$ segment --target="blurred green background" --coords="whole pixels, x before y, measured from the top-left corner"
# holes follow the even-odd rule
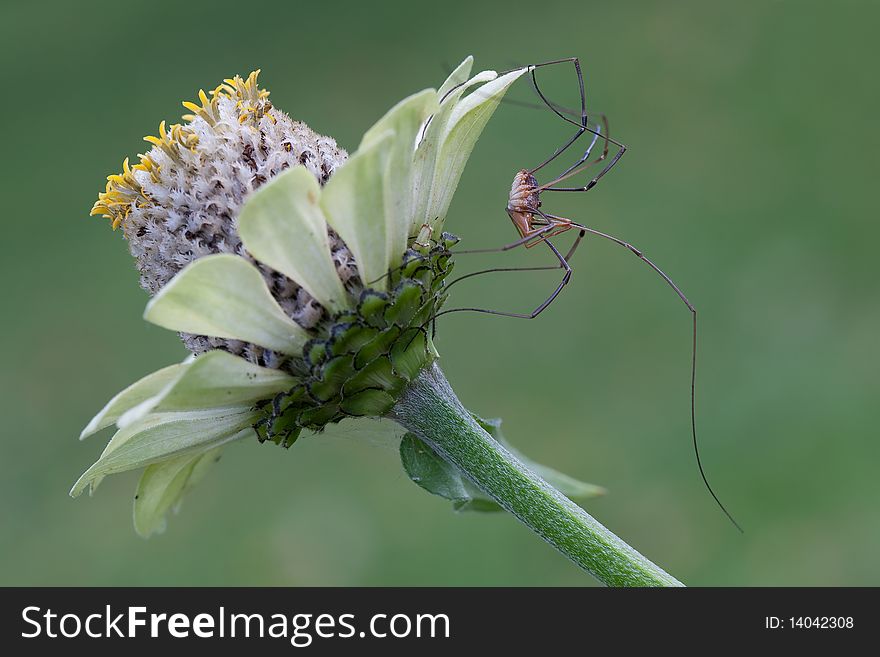
[[[146,299],[121,234],[87,214],[106,175],[146,147],[139,138],[182,112],[179,102],[233,74],[259,67],[276,105],[352,150],[373,121],[407,93],[442,82],[446,69],[472,53],[479,70],[578,55],[584,64],[590,105],[610,114],[613,133],[632,148],[615,170],[590,194],[545,196],[545,206],[639,245],[680,284],[702,313],[697,412],[704,463],[716,490],[747,530],[741,537],[713,504],[698,475],[689,436],[689,315],[670,290],[643,265],[615,245],[590,239],[575,258],[572,285],[537,322],[458,314],[441,321],[437,341],[444,369],[464,403],[485,416],[503,416],[508,439],[531,457],[608,488],[611,494],[586,505],[600,520],[679,578],[692,585],[880,585],[878,401],[877,166],[878,161],[877,2],[540,2],[525,10],[506,2],[345,4],[273,2],[8,2],[0,7],[3,235],[0,522],[0,584],[159,585],[592,585],[593,581],[506,515],[458,515],[406,479],[392,444],[354,437],[302,440],[288,452],[246,441],[229,449],[220,467],[190,495],[165,534],[144,542],[131,530],[130,509],[136,474],[112,477],[92,499],[66,497],[71,482],[98,456],[104,437],[77,443],[79,430],[110,396],[132,381],[185,355],[175,335],[140,320]],[[515,236],[503,209],[513,172],[550,154],[568,130],[551,113],[504,104],[490,123],[464,175],[446,225],[472,247],[501,245]],[[453,302],[526,310],[543,298],[557,275],[501,274],[458,287]],[[547,256],[534,251],[459,260],[459,268],[542,261]],[[510,97],[533,100],[525,79]]]

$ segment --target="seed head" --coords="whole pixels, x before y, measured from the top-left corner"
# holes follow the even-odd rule
[[[182,103],[190,113],[183,116],[185,123],[168,126],[162,121],[157,135],[143,138],[153,147],[132,167],[126,158],[121,174],[111,175],[90,214],[109,218],[114,229],[121,227],[139,271],[141,285],[152,297],[190,262],[212,253],[233,253],[253,261],[243,247],[237,228],[237,215],[246,198],[267,181],[292,166],[304,166],[323,185],[348,156],[331,137],[322,136],[271,105],[268,91],[258,86],[259,69],[244,79],[238,76],[228,79],[209,93],[199,90],[199,102]],[[326,310],[293,280],[264,265],[256,263],[273,295],[289,317],[305,328],[312,328],[321,320]],[[196,354],[218,347],[259,364],[276,367],[284,361],[278,354],[245,342],[181,333],[185,345]],[[350,252],[337,235],[330,229],[331,250],[341,281],[355,285],[357,272]]]

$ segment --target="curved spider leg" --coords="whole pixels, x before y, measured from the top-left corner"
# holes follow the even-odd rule
[[[529,235],[514,242],[501,247],[481,249],[459,250],[452,252],[454,255],[467,254],[465,255],[486,253],[505,252],[533,241],[538,242],[541,236],[555,227],[548,225]],[[377,278],[366,285],[371,285],[389,276],[393,273],[404,268],[405,265],[399,265]],[[558,268],[554,266],[551,268]]]
[[[555,228],[555,224],[548,224],[516,241],[501,247],[478,249],[461,250],[455,251],[455,255],[505,252],[534,241],[539,241],[541,237]]]
[[[466,274],[456,278],[445,286],[446,291],[453,285],[464,280],[481,275],[492,273],[503,272],[546,271],[563,268],[562,262],[558,262],[557,264],[551,265],[527,267],[501,267],[489,268]],[[565,255],[564,259],[567,263],[576,251],[585,235],[585,231],[579,231],[579,234]],[[502,247],[497,249],[489,249],[481,250],[478,252],[500,252],[508,250],[510,248]],[[537,244],[542,240],[538,240],[531,244],[526,244],[527,249]],[[518,246],[523,244],[523,239],[514,244]],[[561,233],[570,229],[567,227],[558,231]],[[545,239],[549,239],[553,234],[560,234],[551,232],[551,235],[547,235]],[[551,228],[548,225],[545,230]],[[534,239],[533,235],[528,239]]]
[[[590,133],[597,137],[604,137],[607,150],[609,141],[620,149],[612,161],[584,188],[555,189],[551,191],[586,191],[594,186],[617,162],[626,150],[626,146],[610,137],[606,126],[606,135],[601,135],[599,130],[592,129],[588,124],[587,120],[585,94],[583,79],[578,58],[571,58],[537,65],[531,71],[533,85],[541,100],[558,116],[563,120],[576,126],[578,130],[563,146],[556,150],[553,155],[543,162],[529,171],[533,174],[554,160],[585,132]],[[566,115],[561,107],[549,100],[537,84],[535,69],[540,66],[559,63],[573,61],[577,73],[581,98],[581,119],[579,123]],[[546,185],[541,187],[542,191],[557,183],[582,171],[595,163],[590,163],[574,171],[572,170],[589,157],[588,154],[577,164]]]
[[[539,187],[539,191],[578,192],[586,192],[593,188],[601,178],[605,176],[617,163],[626,151],[627,147],[623,144],[609,137],[606,137],[607,141],[618,147],[618,149],[611,161],[594,177],[584,187],[553,187],[563,181],[579,174],[595,163],[588,163],[580,166],[572,170],[570,169],[553,180]]]
[[[459,312],[470,311],[519,318],[532,319],[536,317],[554,301],[570,278],[571,272],[568,262],[579,246],[586,233],[581,230],[566,254],[560,258],[558,263],[554,265],[527,267],[502,267],[490,268],[471,273],[458,277],[445,286],[446,291],[454,284],[470,278],[486,274],[501,272],[540,271],[566,269],[563,281],[545,301],[530,314],[513,313],[477,308],[459,308],[440,312],[430,318],[424,325],[432,323],[432,337],[436,335],[436,320],[440,315],[452,312]],[[568,225],[548,224],[535,232],[513,243],[498,248],[461,251],[455,253],[479,253],[504,252],[523,245],[527,248],[543,242],[547,243],[549,247],[558,258],[559,253],[554,245],[547,241],[547,237],[565,232],[572,228]]]
[[[588,148],[580,159],[559,175],[564,176],[570,173],[580,166],[584,164],[589,158],[592,150],[601,135],[601,127],[596,123],[597,134],[594,134],[593,138]],[[601,120],[605,129],[605,134],[603,139],[604,145],[602,153],[594,160],[590,162],[587,166],[592,166],[605,160],[609,152],[609,140],[610,134],[608,121],[606,114],[600,114]]]
[[[579,60],[575,57],[536,64],[529,67],[533,87],[547,107],[562,119],[577,126],[578,130],[568,140],[555,150],[553,154],[538,165],[529,171],[533,174],[552,162],[563,153],[586,132],[597,133],[588,127],[586,107],[585,88]],[[580,99],[580,123],[575,121],[562,113],[555,103],[549,100],[537,84],[536,68],[558,64],[567,62],[573,63],[578,80]]]
[[[550,296],[529,313],[518,313],[471,307],[454,308],[437,313],[431,320],[435,320],[441,316],[448,314],[460,312],[472,312],[524,319],[533,319],[540,315],[558,296],[569,281],[571,276],[572,270],[565,257],[549,240],[543,239],[542,242],[546,244],[557,258],[560,266],[552,268],[563,268],[565,272],[562,279]],[[577,242],[580,243],[580,235]]]
[[[582,119],[580,124],[567,116],[549,100],[537,84],[534,69],[532,71],[532,78],[535,89],[542,101],[558,116],[565,121],[578,127],[578,132],[549,158],[529,172],[533,174],[551,162],[582,134],[587,131],[597,136],[602,136],[598,130],[594,130],[588,126],[586,119],[586,109],[583,78],[577,58],[573,58],[579,81],[582,103]],[[606,134],[604,138],[606,146],[609,142],[617,147],[618,151],[608,165],[584,187],[572,188],[558,188],[552,187],[564,180],[579,174],[594,163],[580,165],[580,163],[567,170],[550,182],[540,187],[539,191],[587,191],[596,185],[599,180],[614,167],[627,149],[625,145],[609,136],[606,124]],[[587,157],[582,158],[581,162],[586,161]]]
[[[676,283],[654,263],[644,255],[642,251],[628,242],[606,233],[581,225],[559,216],[541,213],[546,218],[563,222],[568,222],[572,228],[576,228],[583,232],[592,234],[609,240],[627,249],[645,263],[653,270],[670,286],[692,314],[692,347],[691,370],[691,414],[692,436],[694,451],[699,471],[703,482],[718,506],[738,530],[742,533],[742,528],[722,503],[708,482],[702,463],[698,447],[695,416],[695,393],[697,350],[697,310]]]
[[[537,103],[506,97],[501,98],[501,103],[508,105],[538,110],[542,110],[546,109],[546,103]],[[554,108],[570,116],[578,116],[580,111],[572,110],[552,101],[551,102]]]
[[[528,69],[532,79],[533,86],[544,104],[558,116],[567,122],[577,126],[578,130],[548,158],[530,171],[533,173],[539,170],[554,160],[564,152],[586,132],[597,135],[597,131],[589,127],[587,117],[585,87],[578,57],[572,57],[522,66],[499,72],[499,76],[518,70]],[[573,63],[577,77],[580,97],[580,111],[568,110],[549,100],[538,85],[535,71],[539,68],[561,64]],[[449,94],[468,83],[462,82],[447,91],[440,100],[441,104]],[[578,116],[579,122],[565,115],[567,113]],[[473,93],[479,93],[478,89]]]

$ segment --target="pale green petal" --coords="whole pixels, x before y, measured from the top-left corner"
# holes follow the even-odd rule
[[[177,511],[182,496],[204,477],[208,469],[221,458],[222,447],[193,455],[187,455],[151,465],[146,468],[140,479],[134,500],[133,509],[134,526],[137,533],[145,538],[152,534],[164,531],[166,523],[165,516],[170,509]]]
[[[390,131],[371,140],[368,146],[355,152],[343,166],[336,170],[322,190],[321,203],[329,223],[342,238],[353,254],[364,285],[380,289],[387,288],[387,274],[392,259],[388,249],[388,238],[384,199],[384,172],[394,133]]]
[[[503,75],[487,83],[463,99],[452,109],[444,134],[440,139],[441,145],[437,158],[436,169],[427,214],[429,222],[445,216],[463,170],[481,132],[499,104],[501,99],[511,84],[528,71],[527,67]]]
[[[467,56],[449,76],[445,82],[441,86],[438,91],[438,98],[442,100],[447,93],[455,87],[462,84],[468,80],[474,61],[473,56]]]
[[[217,447],[233,440],[255,435],[252,428],[260,414],[249,407],[172,412],[151,414],[139,422],[118,430],[98,460],[76,482],[70,492],[71,496],[78,496],[90,483],[94,487],[104,476],[142,467],[187,454],[192,454]]]
[[[124,413],[156,395],[180,374],[187,366],[186,362],[166,367],[150,374],[131,385],[113,397],[105,406],[90,422],[82,432],[80,438],[81,440],[115,423]]]
[[[147,413],[169,411],[180,411],[252,405],[258,401],[268,399],[280,392],[288,390],[297,384],[297,379],[277,369],[264,368],[222,350],[213,350],[198,356],[180,372],[179,376],[155,395],[125,413],[116,423],[122,428],[142,419]]]
[[[319,205],[320,186],[313,174],[304,167],[296,166],[280,174],[251,195],[241,209],[238,220],[238,230],[245,247],[255,258],[294,280],[323,305],[333,311],[341,311],[348,306],[348,296],[338,275],[331,256],[326,220]]]
[[[433,225],[445,217],[432,215],[429,208],[432,188],[434,184],[435,176],[444,176],[445,172],[437,169],[437,157],[446,129],[449,118],[464,92],[471,87],[495,79],[498,75],[493,71],[483,71],[446,93],[440,106],[428,124],[423,137],[416,150],[413,167],[413,189],[414,209],[411,233],[417,233],[423,224]]]
[[[217,254],[202,257],[189,264],[168,283],[159,292],[147,305],[144,316],[146,320],[168,329],[213,337],[241,340],[290,355],[300,354],[303,346],[309,337],[306,331],[286,316],[269,292],[259,271],[245,259],[231,254]]]
[[[437,94],[432,88],[407,97],[386,113],[363,137],[360,148],[368,147],[373,140],[380,139],[389,129],[395,133],[389,154],[384,177],[385,185],[385,211],[387,223],[388,251],[391,257],[389,265],[393,268],[400,264],[407,245],[413,218],[413,161],[418,133],[424,123],[437,109]]]

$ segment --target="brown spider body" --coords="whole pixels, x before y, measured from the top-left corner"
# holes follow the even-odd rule
[[[516,173],[513,181],[506,210],[518,232],[524,238],[535,232],[534,223],[536,210],[540,207],[541,203],[537,180],[530,171],[523,169]]]

